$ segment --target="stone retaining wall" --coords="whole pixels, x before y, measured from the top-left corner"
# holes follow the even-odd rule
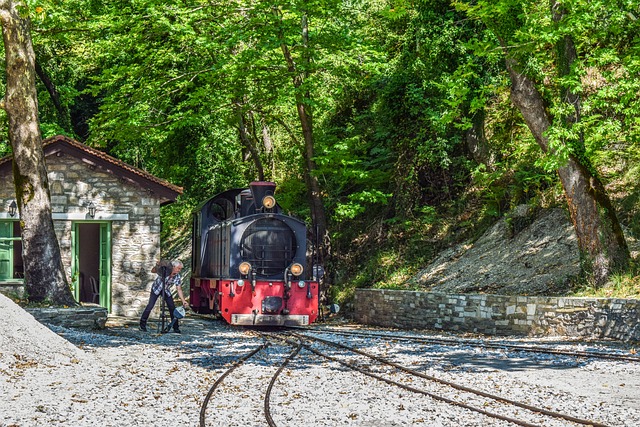
[[[91,330],[92,329],[104,329],[108,316],[107,309],[99,306],[91,307],[86,307],[64,308],[29,308],[25,310],[42,324],[48,324],[70,328],[83,329]]]
[[[470,332],[494,335],[549,335],[597,338],[610,338],[626,341],[640,341],[640,300],[631,299],[510,296],[477,294],[446,294],[406,291],[359,289],[355,295],[355,321],[364,324],[405,329],[418,328],[436,329],[445,331]]]
[[[6,282],[0,283],[0,293],[10,298],[15,299],[23,299],[25,296],[25,289],[23,281],[17,281],[13,282]]]

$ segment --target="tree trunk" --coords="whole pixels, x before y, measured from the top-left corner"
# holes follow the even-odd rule
[[[264,117],[260,116],[261,138],[266,157],[267,164],[270,171],[270,176],[275,176],[275,168],[273,148],[273,142],[271,136],[270,130],[264,119]]]
[[[465,138],[468,150],[472,158],[478,163],[490,166],[495,162],[494,155],[491,151],[491,148],[486,138],[484,127],[484,119],[485,117],[484,110],[480,110],[472,117],[472,126],[465,134]]]
[[[66,107],[62,105],[59,92],[57,90],[56,86],[37,60],[35,62],[35,71],[40,80],[44,85],[47,91],[48,92],[56,110],[58,117],[58,122],[65,131],[69,131],[71,128],[71,121],[69,113]]]
[[[295,95],[296,107],[302,130],[304,142],[303,156],[305,163],[305,179],[314,229],[313,232],[314,236],[321,244],[319,249],[321,256],[326,256],[330,251],[330,242],[327,231],[327,222],[319,183],[317,178],[314,173],[316,169],[314,158],[314,147],[313,124],[310,107],[305,100],[310,98],[308,93],[304,96],[300,89],[304,81],[305,76],[296,67],[290,51],[287,45],[282,42],[281,47],[289,71],[292,76],[293,84],[296,90]],[[306,16],[302,17],[302,38],[304,49],[308,49],[308,24]],[[308,60],[305,55],[303,60]]]
[[[583,268],[595,285],[600,286],[604,284],[611,273],[622,270],[628,266],[629,252],[622,230],[611,202],[599,178],[580,162],[574,155],[570,155],[567,164],[559,168],[557,172],[565,192],[571,218],[577,235]],[[519,71],[519,65],[514,59],[507,57],[506,65],[512,82],[511,99],[521,112],[531,132],[543,151],[548,152],[550,148],[546,132],[552,124],[546,110],[543,100],[533,81]]]
[[[20,214],[23,244],[23,257],[25,272],[25,287],[32,302],[49,300],[52,304],[75,305],[63,268],[58,241],[54,230],[51,212],[50,196],[38,117],[38,106],[35,82],[35,58],[30,36],[28,19],[21,17],[19,9],[26,7],[22,1],[0,0],[0,18],[2,26],[6,63],[6,93],[3,106],[7,113],[9,125],[9,136],[13,153],[13,173],[17,202]]]
[[[247,121],[245,117],[245,113],[243,110],[243,104],[240,99],[236,99],[233,104],[235,109],[238,122],[238,129],[240,141],[247,150],[256,168],[257,180],[262,181],[265,179],[264,168],[256,145],[252,140],[250,133],[247,129]]]

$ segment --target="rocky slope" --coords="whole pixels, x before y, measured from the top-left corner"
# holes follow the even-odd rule
[[[519,206],[505,218],[496,223],[479,239],[475,242],[454,247],[443,252],[414,278],[413,282],[435,292],[462,293],[473,293],[477,292],[514,295],[556,295],[568,291],[571,279],[577,277],[580,271],[579,258],[576,235],[566,212],[559,208],[548,209],[537,212],[528,206]],[[631,249],[636,243],[628,239]]]

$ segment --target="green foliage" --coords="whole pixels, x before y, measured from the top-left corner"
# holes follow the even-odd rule
[[[403,2],[388,6],[384,4],[372,9],[374,20],[366,30],[374,35],[376,44],[387,49],[387,66],[374,66],[375,74],[367,74],[365,81],[356,81],[344,94],[324,136],[326,147],[318,157],[321,172],[335,192],[329,200],[336,222],[354,219],[358,215],[370,215],[371,206],[384,207],[402,217],[426,203],[434,204],[452,198],[462,187],[468,172],[462,145],[465,117],[473,101],[475,109],[479,108],[474,90],[478,75],[469,72],[467,80],[457,78],[456,62],[469,60],[466,49],[458,39],[474,32],[474,28],[457,26],[460,17],[451,11],[447,2],[430,1],[421,3],[417,8]]]
[[[316,144],[313,158],[330,222],[334,260],[329,269],[337,285],[333,292],[349,296],[355,286],[405,286],[406,279],[450,242],[470,236],[518,203],[540,204],[558,189],[554,172],[572,154],[600,173],[608,184],[627,183],[619,198],[623,218],[637,236],[640,216],[638,178],[640,127],[640,14],[634,1],[577,0],[565,3],[566,16],[555,22],[547,2],[510,0],[450,1],[446,0],[342,2],[336,0],[225,2],[214,4],[205,0],[147,1],[44,0],[30,7],[37,58],[60,98],[55,102],[50,88],[38,79],[41,124],[44,137],[59,133],[72,136],[185,188],[185,193],[176,204],[162,208],[166,232],[183,226],[196,205],[217,192],[255,180],[261,164],[266,178],[278,182],[278,202],[289,212],[307,221],[310,215],[304,172],[302,135],[295,103],[302,100],[312,113]],[[524,65],[524,70],[538,85],[554,121],[548,133],[553,153],[543,154],[509,99],[509,80],[504,65],[504,47]],[[580,58],[566,74],[558,72],[556,43],[569,34],[574,39]],[[468,143],[469,132],[480,122],[488,153],[482,158],[473,156]],[[564,95],[568,91],[580,95],[581,120],[570,123],[575,110]],[[0,140],[0,157],[10,153],[5,131]],[[302,18],[309,21],[308,44],[300,36]],[[284,61],[283,45],[291,52],[296,70]],[[240,119],[246,126],[248,141],[240,141]],[[0,115],[0,131],[6,127],[4,115]],[[292,82],[302,77],[299,88]]]
[[[391,196],[390,194],[385,194],[375,189],[373,190],[365,190],[358,192],[349,194],[347,197],[347,201],[343,203],[338,203],[335,209],[335,220],[339,221],[343,219],[353,219],[358,216],[364,214],[367,210],[367,205],[378,204],[385,205]]]
[[[640,277],[637,270],[632,269],[631,271],[623,274],[615,274],[611,276],[609,282],[602,287],[596,288],[587,284],[580,286],[572,292],[571,296],[582,297],[619,298],[630,298],[635,299],[640,298]]]
[[[304,219],[310,217],[310,210],[307,201],[307,189],[303,179],[290,178],[279,182],[276,191],[276,197],[279,204],[284,210],[286,212],[296,217]]]
[[[486,214],[498,218],[517,205],[528,203],[540,203],[535,199],[554,185],[556,179],[554,174],[532,166],[524,158],[519,164],[496,164],[490,171],[485,165],[481,164],[473,171],[474,184],[478,185],[483,202],[483,208]],[[505,171],[513,171],[506,174]]]
[[[503,45],[526,66],[525,72],[540,83],[539,87],[549,105],[549,111],[554,120],[548,135],[552,151],[543,164],[546,170],[553,170],[564,164],[569,154],[576,155],[588,167],[612,141],[630,143],[638,140],[638,123],[636,119],[640,105],[638,79],[626,78],[639,71],[637,57],[639,47],[637,36],[640,26],[637,7],[626,1],[612,2],[579,0],[563,4],[565,12],[561,20],[554,20],[549,5],[545,2],[502,0],[501,1],[455,2],[456,7],[484,24],[503,41]],[[567,35],[575,42],[578,58],[566,75],[556,68],[558,63],[563,64],[563,56],[556,51],[556,44]],[[564,95],[568,91],[580,96],[580,120],[574,123],[567,121],[576,111]],[[475,46],[478,53],[486,52],[487,48],[476,42]]]
[[[404,229],[401,233],[407,236],[414,233],[412,237],[405,239],[395,233],[404,228],[400,226],[390,229],[387,237],[394,237],[399,240],[385,239],[376,247],[367,246],[367,255],[359,257],[350,267],[345,280],[331,290],[331,298],[338,303],[344,303],[353,297],[355,289],[365,287],[384,289],[413,289],[414,286],[409,284],[411,279],[423,265],[433,258],[439,248],[431,242],[427,241],[424,234],[418,233],[418,228]]]

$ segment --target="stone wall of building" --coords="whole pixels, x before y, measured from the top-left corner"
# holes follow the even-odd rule
[[[640,299],[626,299],[515,296],[475,294],[445,294],[409,291],[358,289],[355,295],[354,320],[362,324],[405,329],[421,328],[447,331],[470,332],[494,335],[529,335],[568,336],[594,338],[609,338],[626,341],[640,341]]]
[[[111,314],[133,316],[140,315],[148,300],[150,287],[155,275],[149,271],[160,257],[160,200],[150,192],[118,176],[84,162],[73,156],[60,153],[46,157],[53,214],[84,215],[86,220],[104,221],[111,224],[111,290]],[[54,226],[59,241],[63,263],[67,274],[67,279],[71,282],[72,233],[71,233],[73,220],[54,219]],[[1,185],[0,190],[0,205],[5,212],[10,202],[15,199],[13,186]],[[95,219],[87,216],[87,206],[91,201],[96,207]],[[7,180],[12,177],[0,177]]]
[[[112,314],[135,316],[140,314],[148,301],[148,291],[154,277],[149,270],[160,256],[160,202],[145,190],[114,175],[80,162],[72,156],[49,156],[47,161],[52,199],[52,212],[86,213],[89,202],[93,202],[96,207],[96,220],[115,214],[128,214],[128,220],[111,220],[111,274]],[[55,221],[64,264],[70,277],[71,256],[70,221]]]

